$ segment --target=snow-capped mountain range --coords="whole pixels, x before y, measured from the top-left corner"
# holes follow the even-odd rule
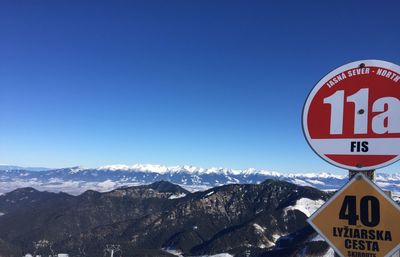
[[[191,166],[170,166],[142,164],[129,165],[113,165],[96,168],[87,168],[77,167],[57,169],[33,168],[28,168],[6,165],[0,165],[0,193],[4,193],[22,187],[33,187],[40,190],[55,191],[62,191],[73,194],[79,194],[86,190],[91,189],[101,191],[106,191],[120,187],[145,184],[149,184],[154,182],[163,180],[178,184],[192,191],[205,189],[220,185],[238,183],[242,184],[247,183],[260,183],[267,179],[276,179],[286,181],[303,186],[309,186],[324,190],[337,190],[347,182],[347,176],[328,173],[293,173],[289,174],[263,170],[251,169],[239,170],[223,168],[202,168]],[[379,173],[376,176],[376,181],[379,186],[386,190],[390,190],[394,192],[400,192],[400,173],[393,174]]]

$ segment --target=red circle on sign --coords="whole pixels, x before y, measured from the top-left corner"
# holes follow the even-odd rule
[[[388,62],[376,60],[362,60],[342,66],[331,72],[318,82],[309,95],[306,101],[303,112],[303,127],[305,136],[312,149],[325,160],[339,167],[352,170],[370,170],[380,168],[396,161],[400,158],[400,66]]]

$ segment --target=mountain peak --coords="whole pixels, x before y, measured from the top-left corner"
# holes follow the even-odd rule
[[[190,193],[189,191],[185,189],[180,186],[167,181],[161,180],[148,185],[147,186],[147,187],[157,191],[159,192],[163,192],[182,193],[186,194]]]
[[[39,191],[32,187],[22,187],[24,188],[20,188],[16,189],[9,193],[7,194],[25,194],[38,193]]]
[[[119,164],[115,165],[108,165],[97,168],[97,170],[108,171],[130,171],[149,172],[161,174],[172,173],[182,173],[180,172],[199,174],[231,174],[235,175],[246,174],[254,174],[259,173],[271,175],[280,175],[279,173],[263,170],[259,170],[252,168],[242,170],[238,169],[233,169],[218,167],[203,168],[190,165],[185,165],[169,166],[154,164],[134,164],[132,165]]]

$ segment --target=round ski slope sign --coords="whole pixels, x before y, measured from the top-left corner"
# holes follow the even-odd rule
[[[303,128],[306,139],[312,148],[317,154],[330,163],[339,167],[351,170],[373,170],[390,164],[400,159],[400,66],[385,61],[375,60],[361,60],[344,65],[334,70],[321,79],[312,90],[306,101],[303,112]]]

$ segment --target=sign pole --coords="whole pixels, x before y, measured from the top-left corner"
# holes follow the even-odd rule
[[[359,171],[353,170],[349,170],[348,173],[349,181],[356,175],[360,173],[364,174],[364,175],[372,181],[374,182],[375,180],[375,170]]]

